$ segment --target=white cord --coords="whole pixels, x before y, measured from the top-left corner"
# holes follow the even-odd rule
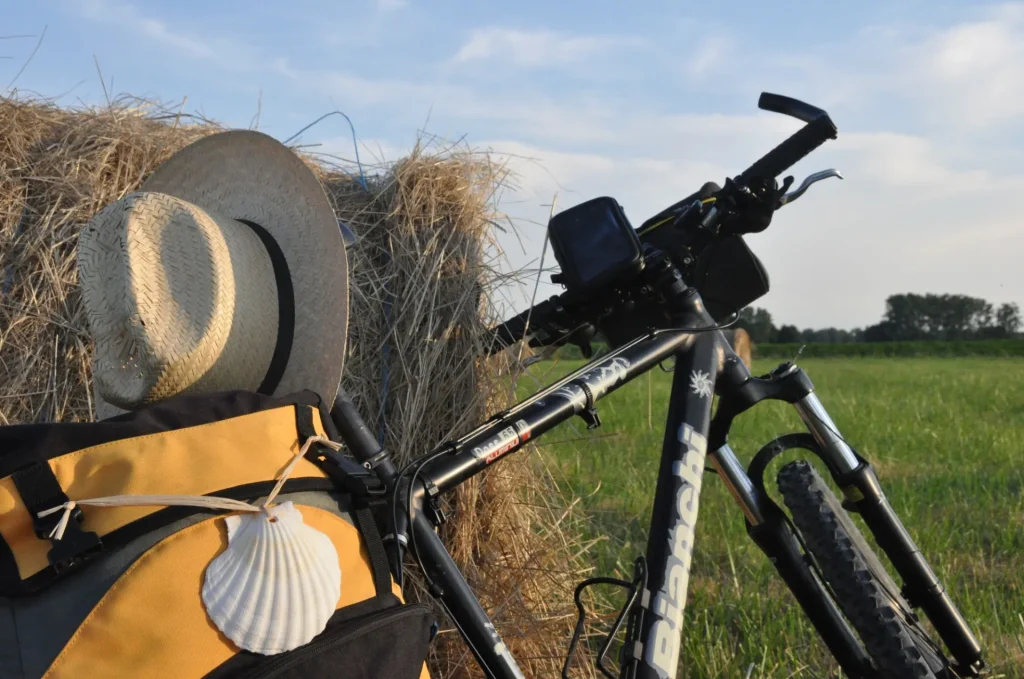
[[[207,509],[214,509],[243,512],[267,511],[300,460],[303,459],[310,446],[315,443],[321,443],[335,450],[340,450],[341,445],[321,436],[317,435],[308,438],[282,472],[274,488],[262,503],[255,505],[238,500],[214,496],[172,495],[121,495],[69,501],[38,513],[39,518],[45,517],[63,511],[61,518],[48,537],[57,540],[62,539],[73,511],[79,505],[102,507],[131,506],[189,506]]]

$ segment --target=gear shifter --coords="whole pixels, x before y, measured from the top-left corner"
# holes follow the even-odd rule
[[[835,177],[843,180],[843,176],[837,169],[829,169],[820,171],[807,176],[797,189],[783,195],[779,199],[779,208],[794,201],[804,194],[812,184],[828,178]]]

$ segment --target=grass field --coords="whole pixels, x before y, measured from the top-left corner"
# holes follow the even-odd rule
[[[843,434],[875,466],[888,497],[980,639],[995,677],[1024,678],[1024,359],[857,359],[809,359],[800,361]],[[681,658],[684,677],[838,677],[837,668],[768,561],[746,535],[739,510],[716,476],[707,475],[702,492]],[[541,454],[590,517],[591,537],[601,538],[591,551],[597,574],[630,577],[632,560],[644,551],[671,376],[655,369],[600,402],[603,427],[589,433],[579,420],[549,433],[539,444]],[[764,403],[738,419],[729,440],[744,464],[763,445],[780,434],[803,430],[797,415],[784,403]],[[580,364],[577,360],[539,363],[519,383],[522,394]],[[776,363],[762,360],[753,366],[758,375]],[[785,459],[771,465],[765,479],[772,479]]]

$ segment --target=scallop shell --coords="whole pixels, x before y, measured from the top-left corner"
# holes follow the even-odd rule
[[[324,629],[340,598],[341,574],[337,550],[328,536],[304,524],[302,515],[289,501],[269,508],[273,521],[263,511],[227,517],[228,547],[207,566],[202,593],[202,600],[213,623],[238,647],[257,654],[270,655],[285,652],[306,644]]]

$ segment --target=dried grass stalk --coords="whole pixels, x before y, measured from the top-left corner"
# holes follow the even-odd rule
[[[343,382],[371,426],[379,427],[387,447],[402,463],[427,452],[510,402],[512,396],[504,359],[476,359],[490,321],[487,301],[497,274],[491,268],[496,251],[490,239],[495,214],[492,197],[508,176],[489,156],[464,149],[418,147],[403,161],[373,169],[365,190],[348,167],[305,155],[324,183],[339,216],[362,238],[350,252],[351,284],[349,354]],[[160,106],[128,97],[100,109],[67,110],[45,101],[5,98],[0,103],[0,423],[91,420],[93,413],[90,390],[90,344],[77,286],[75,250],[79,228],[100,208],[137,188],[153,169],[181,147],[220,129],[215,123],[182,117]],[[527,676],[557,676],[574,621],[572,587],[580,570],[577,517],[555,491],[550,476],[524,451],[461,487],[451,502],[453,520],[443,528],[447,546],[483,602]],[[446,628],[433,650],[434,677],[481,676],[456,634]],[[581,666],[577,676],[594,676]]]

